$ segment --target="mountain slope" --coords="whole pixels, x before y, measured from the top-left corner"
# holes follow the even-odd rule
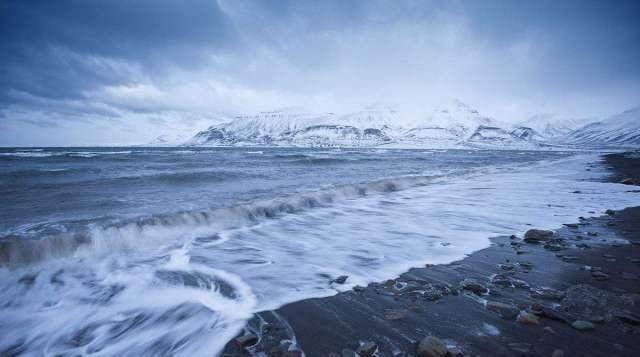
[[[570,143],[594,146],[640,146],[640,107],[636,107],[598,122],[589,124],[573,132],[567,136],[566,141]]]
[[[382,105],[370,106],[361,111],[341,116],[337,116],[331,113],[323,114],[308,114],[298,110],[283,110],[236,117],[227,123],[213,126],[196,134],[187,144],[192,145],[243,145],[320,146],[376,146],[394,143],[402,146],[443,147],[450,148],[481,145],[502,147],[514,145],[518,147],[536,145],[536,141],[539,137],[532,129],[515,131],[511,126],[482,115],[477,111],[456,99],[423,117],[406,118],[390,106]]]
[[[543,113],[545,114],[538,114],[531,117],[520,124],[520,126],[530,128],[536,131],[540,135],[545,138],[556,138],[565,136],[582,127],[588,123],[593,121],[593,119],[584,118],[580,119],[574,118],[563,118],[553,114]]]

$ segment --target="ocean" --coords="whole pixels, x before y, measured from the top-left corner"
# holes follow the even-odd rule
[[[640,205],[638,195],[626,195],[627,186],[605,182],[607,173],[597,154],[562,151],[431,150],[260,148],[85,148],[0,148],[0,355],[173,355],[196,356],[218,354],[227,342],[241,332],[251,315],[302,299],[327,296],[368,283],[392,278],[412,267],[453,262],[490,245],[490,237],[523,233],[530,228],[554,229],[583,217],[601,215],[604,210]],[[348,277],[342,285],[334,280],[342,275]]]

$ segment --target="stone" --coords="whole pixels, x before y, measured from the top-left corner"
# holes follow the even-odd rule
[[[356,353],[358,356],[365,357],[369,357],[374,355],[378,348],[377,344],[376,343],[371,341],[367,341],[361,345],[357,348]]]
[[[236,345],[241,348],[246,348],[255,345],[258,341],[258,337],[251,333],[248,333],[244,335],[236,338],[235,341]]]
[[[543,330],[551,334],[555,334],[555,330],[551,327],[549,326],[547,326],[543,328]]]
[[[521,311],[518,315],[516,320],[521,323],[523,324],[538,325],[539,323],[539,317],[535,315],[525,311]]]
[[[417,357],[444,357],[448,355],[448,350],[446,344],[440,339],[436,337],[432,336],[427,336],[422,339],[418,344],[416,351]]]
[[[565,224],[563,225],[569,228],[575,229],[579,228],[578,224]]]
[[[481,283],[474,279],[468,278],[460,282],[460,285],[462,289],[470,291],[478,295],[480,295],[484,294],[488,292],[488,289]]]
[[[543,241],[547,241],[551,239],[553,235],[553,232],[548,230],[531,229],[526,232],[524,237],[524,241],[528,243],[538,243]]]
[[[623,279],[632,280],[637,280],[638,278],[638,276],[634,274],[626,272],[622,272],[621,276],[622,276]]]
[[[391,321],[398,320],[402,319],[405,315],[405,311],[404,310],[396,309],[385,310],[384,318]]]
[[[515,305],[509,304],[493,301],[487,301],[486,306],[487,310],[499,313],[504,319],[514,320],[518,316],[519,310]]]
[[[610,215],[610,216],[615,215],[615,211],[611,210],[612,209],[607,209],[605,212],[605,214]]]
[[[614,314],[615,317],[628,324],[636,326],[640,325],[640,316],[638,316],[628,311],[619,311]]]
[[[628,185],[637,185],[639,181],[637,181],[631,178],[626,178],[620,182],[623,184]]]
[[[603,281],[603,280],[607,280],[609,279],[609,275],[601,271],[593,271],[592,273],[592,277],[596,280]]]
[[[359,292],[363,292],[367,289],[365,287],[359,286],[355,286],[353,289],[354,291]]]
[[[565,297],[565,292],[550,288],[541,288],[534,290],[531,294],[532,297],[541,299],[550,300],[560,300]]]
[[[576,329],[582,331],[587,330],[591,330],[595,328],[595,326],[591,322],[583,320],[575,320],[571,325]]]
[[[564,351],[560,349],[555,349],[552,353],[551,357],[564,357]]]
[[[508,344],[508,347],[512,350],[517,352],[522,353],[528,354],[531,350],[532,349],[532,345],[527,343],[517,342],[513,342]]]
[[[348,276],[344,275],[342,276],[340,276],[333,280],[332,282],[339,284],[344,284],[348,278]]]
[[[355,353],[356,353],[355,351],[351,349],[346,348],[341,351],[341,356],[344,357],[354,357]]]

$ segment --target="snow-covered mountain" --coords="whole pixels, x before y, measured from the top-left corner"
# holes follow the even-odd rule
[[[524,121],[519,124],[520,126],[530,128],[534,130],[543,137],[549,139],[562,137],[567,135],[589,123],[594,121],[594,119],[586,118],[567,118],[561,117],[555,114],[544,113],[535,115]]]
[[[594,146],[640,146],[640,106],[603,120],[589,124],[569,134],[566,138],[566,142],[576,144]]]
[[[388,145],[432,147],[460,147],[477,146],[508,147],[514,146],[519,148],[538,146],[537,140],[541,138],[533,129],[515,127],[481,115],[478,111],[457,100],[453,100],[423,117],[403,115],[388,105],[378,105],[370,106],[361,111],[340,116],[331,113],[321,114],[308,114],[299,110],[291,109],[260,113],[255,115],[238,116],[226,123],[213,126],[196,134],[187,144],[192,145],[247,145],[318,146],[344,146],[348,147]]]

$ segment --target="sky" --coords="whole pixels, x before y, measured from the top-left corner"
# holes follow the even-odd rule
[[[562,117],[607,117],[640,104],[640,1],[542,0],[535,1],[459,0],[320,0],[191,0],[68,0],[50,1],[0,0],[0,146],[121,145],[147,142],[160,135],[190,135],[234,113],[247,113],[293,107],[315,112],[349,113],[375,103],[387,103],[418,116],[427,114],[445,100],[457,98],[485,115],[514,123],[540,113],[555,113]]]

